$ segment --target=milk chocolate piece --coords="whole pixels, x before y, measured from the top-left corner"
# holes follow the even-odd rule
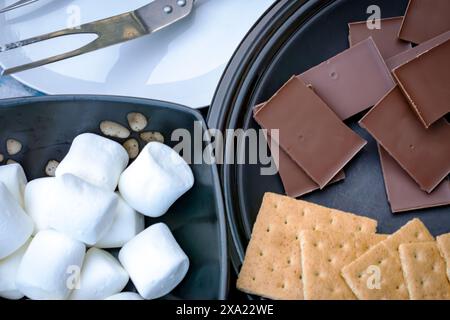
[[[450,110],[450,39],[443,43],[403,65],[393,70],[394,75],[413,108],[423,123],[427,128],[439,119],[445,116]]]
[[[313,181],[299,165],[294,161],[290,157],[275,141],[273,141],[269,134],[265,134],[266,139],[269,147],[271,149],[273,145],[277,145],[279,153],[278,162],[274,159],[276,165],[286,193],[288,196],[296,198],[314,191],[320,189],[319,185]],[[330,184],[338,182],[345,179],[345,174],[342,169],[330,183]],[[253,107],[253,116],[257,122],[256,116],[257,112],[265,105],[263,103]]]
[[[450,125],[443,119],[438,121],[431,127],[427,129],[422,125],[398,86],[397,86],[370,111],[360,122],[360,125],[366,129],[377,141],[399,164],[417,183],[421,189],[429,193],[450,173]]]
[[[345,120],[354,115],[372,106],[376,103],[390,90],[396,85],[381,56],[373,40],[370,38],[357,44],[353,47],[347,50],[298,76],[306,83],[311,84],[314,90],[321,99],[337,114],[340,119]]]
[[[286,193],[288,196],[296,198],[314,191],[320,189],[319,185],[313,181],[299,165],[294,161],[290,157],[275,141],[273,141],[269,134],[265,134],[270,150],[273,145],[277,145],[279,154],[278,162],[274,159],[276,165]],[[331,184],[345,179],[345,174],[342,169],[330,183]],[[254,117],[259,110],[265,105],[263,103],[253,107],[253,113]]]
[[[441,206],[450,204],[450,180],[447,178],[438,185],[433,192],[429,194],[421,190],[415,182],[389,154],[379,145],[379,151],[385,184],[386,191],[392,212],[402,212],[419,209]]]
[[[276,141],[297,164],[322,188],[326,186],[349,161],[362,149],[366,142],[346,126],[336,115],[301,79],[293,77],[254,115],[260,125],[268,130],[279,129],[279,141]]]
[[[415,58],[433,48],[445,42],[450,39],[450,30],[444,33],[421,44],[404,52],[397,55],[386,60],[387,65],[389,70],[392,70]]]
[[[411,43],[402,40],[397,37],[404,17],[396,17],[379,20],[381,29],[369,29],[367,25],[367,21],[349,23],[349,42],[351,47],[360,42],[370,37],[372,37],[382,56],[385,60],[411,48]]]
[[[435,37],[449,30],[450,30],[450,21],[449,17],[450,9],[450,0],[410,0],[398,38],[418,44],[422,43]]]

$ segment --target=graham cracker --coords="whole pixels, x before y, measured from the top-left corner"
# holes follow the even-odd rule
[[[444,260],[440,254],[437,243],[433,242],[428,242],[404,244],[400,245],[399,250],[403,273],[409,294],[412,300],[450,300],[450,284],[446,275],[446,265]]]
[[[237,288],[244,292],[272,299],[303,299],[303,292],[300,247],[299,239],[301,230],[345,230],[352,232],[375,233],[377,222],[371,219],[329,208],[271,193],[266,193],[256,220],[243,264],[237,282]]]
[[[356,259],[374,245],[386,239],[386,235],[356,233],[346,233],[330,231],[325,232],[321,231],[302,230],[300,237],[302,270],[303,276],[303,290],[305,300],[352,300],[357,298],[347,285],[340,274],[341,268]]]
[[[439,248],[441,255],[444,259],[446,262],[447,272],[447,276],[450,282],[450,233],[448,233],[437,237],[437,244]]]
[[[409,295],[403,275],[398,249],[400,245],[409,243],[433,241],[433,238],[427,229],[419,219],[413,219],[396,232],[383,241],[375,245],[354,261],[343,268],[341,273],[346,282],[358,299],[369,300],[401,300],[408,299]]]

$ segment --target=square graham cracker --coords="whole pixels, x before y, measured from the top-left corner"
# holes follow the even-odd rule
[[[404,244],[400,245],[399,250],[400,258],[404,277],[411,300],[450,300],[450,284],[446,275],[446,265],[444,260],[440,254],[437,243],[433,242],[428,242]]]
[[[237,288],[244,292],[272,299],[287,300],[303,299],[303,292],[301,262],[300,245],[300,230],[346,230],[352,232],[375,233],[377,225],[375,220],[336,210],[272,193],[266,193],[254,226],[252,234],[246,253],[244,261],[237,280]]]
[[[346,282],[358,299],[365,300],[402,300],[409,299],[409,295],[403,275],[398,249],[400,245],[409,243],[433,241],[434,239],[427,229],[419,219],[413,219],[385,240],[375,245],[354,261],[343,268],[341,273]]]
[[[437,237],[437,242],[441,255],[444,259],[446,262],[447,271],[447,275],[450,282],[450,233],[448,233]]]
[[[329,231],[325,232],[321,231],[302,230],[300,237],[302,270],[303,278],[303,288],[305,300],[352,300],[357,298],[347,285],[340,274],[341,268],[356,259],[374,245],[386,239],[387,235],[355,233],[348,233]]]

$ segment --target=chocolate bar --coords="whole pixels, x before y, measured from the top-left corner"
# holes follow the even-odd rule
[[[398,38],[418,44],[419,44],[431,39],[449,30],[450,30],[450,21],[449,17],[450,9],[450,0],[410,0]]]
[[[411,105],[423,123],[427,128],[439,119],[445,116],[450,110],[450,40],[447,41],[437,46],[407,63],[395,69],[393,73],[406,97],[407,97]]]
[[[369,38],[348,49],[327,61],[305,72],[299,76],[305,83],[311,84],[314,90],[321,99],[337,114],[340,119],[345,120],[363,111],[377,103],[385,94],[395,86],[394,80],[373,40]]]
[[[394,70],[396,68],[426,52],[435,47],[445,42],[450,39],[450,30],[444,33],[421,44],[417,46],[395,56],[386,60],[386,64],[390,70]]]
[[[407,100],[402,94],[401,89],[397,86],[390,92],[360,121],[360,125],[368,131],[377,141],[417,183],[421,189],[429,193],[433,191],[450,172],[450,126],[445,119],[441,119],[428,129],[423,126],[410,106]]]
[[[450,204],[450,180],[447,178],[438,185],[432,193],[428,193],[420,189],[418,185],[396,161],[379,145],[379,151],[385,184],[386,191],[391,208],[394,213],[427,208],[441,206]]]
[[[411,49],[411,43],[402,40],[397,37],[404,17],[395,17],[380,20],[379,21],[381,29],[369,29],[367,25],[367,21],[349,23],[349,42],[351,47],[364,40],[371,37],[377,46],[382,56],[385,60],[405,51]]]
[[[312,179],[321,189],[326,186],[349,161],[362,149],[366,142],[346,126],[326,104],[299,78],[293,77],[254,115],[260,125],[268,130],[279,129],[279,141],[276,141],[286,152]]]
[[[277,146],[279,155],[278,160],[274,158],[275,163],[278,169],[280,177],[282,181],[285,192],[288,196],[294,197],[298,197],[320,189],[319,185],[313,181],[299,165],[294,161],[290,157],[270,136],[267,131],[265,135],[270,150],[274,144]],[[338,182],[345,179],[345,174],[342,169],[330,183],[330,184]],[[255,116],[258,111],[265,105],[263,103],[256,106],[252,109],[255,120],[257,120]]]

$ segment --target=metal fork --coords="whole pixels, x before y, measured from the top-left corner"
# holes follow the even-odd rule
[[[134,39],[149,34],[156,32],[186,17],[192,12],[195,0],[156,0],[136,10],[94,22],[84,24],[76,28],[69,28],[35,37],[4,45],[0,45],[0,52],[11,50],[24,46],[62,36],[74,34],[97,34],[97,38],[81,48],[41,60],[3,70],[2,76],[23,71],[66,59]]]
[[[3,13],[19,8],[30,4],[39,1],[37,0],[20,0],[2,9],[0,9],[0,14]]]

